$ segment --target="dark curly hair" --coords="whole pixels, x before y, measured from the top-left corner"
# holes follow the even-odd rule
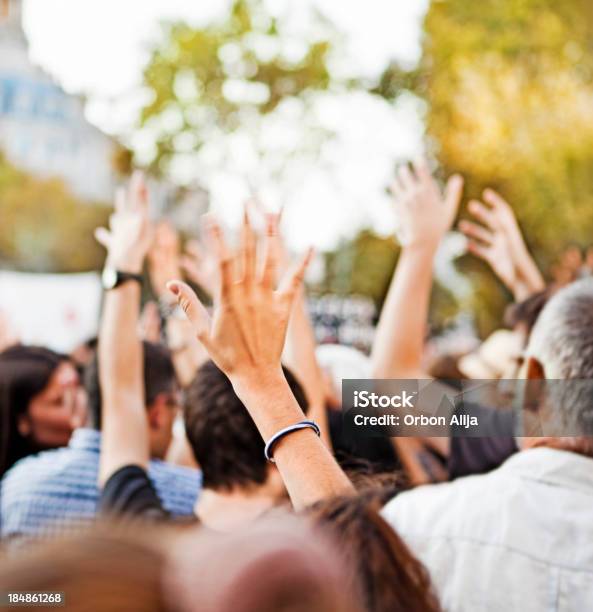
[[[265,483],[267,475],[267,462],[264,456],[264,443],[247,410],[235,393],[230,381],[212,361],[208,361],[198,371],[193,381],[187,390],[184,405],[184,418],[187,436],[196,459],[202,471],[204,487],[216,490],[231,490],[236,487],[247,487]],[[288,369],[284,368],[284,373],[291,389],[302,409],[306,412],[307,404],[303,389],[295,377]]]

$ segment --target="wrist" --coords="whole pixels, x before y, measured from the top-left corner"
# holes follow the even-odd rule
[[[304,414],[296,400],[280,368],[280,371],[262,372],[255,376],[231,380],[235,392],[247,409],[255,423],[263,439],[267,441],[281,429],[295,424],[305,418]]]
[[[411,254],[418,256],[434,257],[440,243],[440,239],[436,240],[432,238],[427,240],[413,242],[402,247],[402,254],[405,253]]]
[[[133,274],[141,274],[143,270],[143,260],[136,258],[110,258],[108,257],[106,261],[105,267],[119,272],[123,272]]]
[[[283,389],[288,386],[281,365],[276,368],[256,369],[247,373],[243,373],[229,376],[234,389],[240,398],[244,395],[251,396]]]

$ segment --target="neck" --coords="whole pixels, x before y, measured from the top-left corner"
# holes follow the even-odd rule
[[[237,489],[230,491],[218,491],[211,489],[204,489],[201,493],[194,509],[196,515],[204,526],[216,531],[231,531],[251,522],[280,503],[280,499],[270,491],[264,484],[263,486],[251,489]]]
[[[577,453],[593,458],[593,442],[590,438],[578,437],[539,437],[535,438],[522,438],[521,449],[526,450],[533,448],[539,448],[544,447]]]

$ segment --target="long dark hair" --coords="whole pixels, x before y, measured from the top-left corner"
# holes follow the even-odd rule
[[[39,450],[31,439],[23,437],[18,430],[18,418],[27,412],[30,401],[46,387],[52,375],[60,364],[69,359],[64,355],[58,354],[46,348],[18,345],[5,350],[0,356],[0,478],[19,459]]]
[[[380,489],[366,491],[356,496],[338,497],[319,502],[305,512],[317,527],[331,536],[351,570],[353,582],[358,583],[357,587],[366,610],[376,612],[438,612],[440,607],[431,585],[429,574],[420,561],[415,558],[403,541],[389,524],[381,517],[380,510],[393,495],[393,489]]]

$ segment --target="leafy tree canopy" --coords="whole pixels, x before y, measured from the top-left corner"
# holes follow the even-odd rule
[[[332,80],[327,63],[331,49],[330,30],[320,16],[308,41],[301,32],[297,37],[288,31],[286,21],[271,15],[260,0],[235,0],[229,14],[225,19],[202,28],[179,24],[165,26],[163,41],[153,52],[144,74],[144,82],[151,94],[151,100],[144,108],[141,115],[141,126],[150,128],[156,136],[153,169],[164,173],[174,154],[198,150],[216,131],[231,132],[255,114],[265,115],[275,110],[281,101],[313,91],[327,90]]]
[[[593,235],[593,23],[593,5],[587,0],[486,0],[479,2],[449,0],[431,4],[425,23],[424,55],[420,69],[413,79],[415,89],[428,101],[427,130],[434,142],[437,155],[447,171],[460,171],[468,178],[468,195],[477,197],[487,185],[498,189],[513,204],[528,240],[544,270],[566,244],[572,242],[589,244]],[[483,278],[483,269],[478,286],[476,309],[490,328],[499,317],[500,300],[493,311],[492,290],[501,291]]]
[[[2,211],[2,224],[0,228],[0,264],[33,271],[50,271],[75,272],[101,268],[105,253],[93,238],[93,231],[97,226],[106,224],[108,208],[82,202],[71,193],[60,179],[40,180],[14,167],[0,155],[0,207]]]

